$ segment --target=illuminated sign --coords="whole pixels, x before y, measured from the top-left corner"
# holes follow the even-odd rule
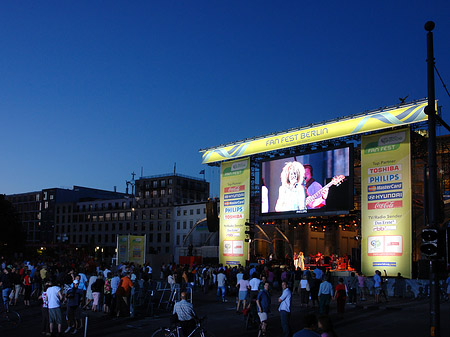
[[[281,133],[276,135],[263,137],[254,140],[242,142],[212,149],[202,150],[203,163],[210,163],[243,157],[255,154],[311,143],[378,130],[425,121],[428,116],[423,112],[427,102],[423,102],[385,111],[380,111],[374,112],[330,122],[315,126],[301,128],[295,131]],[[364,149],[365,153],[384,153],[397,150],[395,149],[401,141],[397,135],[383,138],[376,145],[370,144]],[[230,170],[229,174],[233,174]]]
[[[221,190],[220,205],[221,213],[219,237],[220,241],[219,248],[219,262],[225,265],[245,265],[248,258],[248,243],[244,241],[246,237],[245,230],[245,223],[249,218],[250,172],[249,158],[236,161],[222,163],[221,168]]]
[[[411,265],[412,261],[411,244],[411,202],[410,133],[408,128],[396,131],[362,137],[361,148],[361,183],[362,187],[361,200],[361,226],[362,272],[367,275],[373,275],[377,268],[382,267],[387,270],[387,274],[395,274],[399,272],[405,277],[411,278]]]

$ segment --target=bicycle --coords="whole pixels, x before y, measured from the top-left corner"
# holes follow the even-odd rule
[[[155,330],[151,336],[152,337],[179,337],[183,336],[182,332],[182,328],[180,324],[176,324],[175,326],[171,328],[165,327],[161,327]],[[195,329],[186,337],[213,337],[212,333],[208,333],[203,327],[203,324],[206,320],[207,316],[197,320]]]
[[[21,319],[20,314],[12,310],[7,311],[3,309],[1,309],[0,314],[0,329],[12,329],[16,328],[20,325]]]

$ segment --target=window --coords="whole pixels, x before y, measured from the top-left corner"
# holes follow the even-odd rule
[[[161,222],[158,222],[157,229],[159,231],[161,231],[162,230],[162,226]]]
[[[193,215],[194,214],[194,210],[192,209],[190,209],[190,215]]]
[[[187,215],[187,210],[183,210],[183,215]]]
[[[170,222],[168,221],[166,221],[166,231],[170,231]]]
[[[161,233],[158,233],[157,236],[157,241],[158,243],[161,242],[161,235],[162,237]]]
[[[161,195],[162,197],[165,196],[166,192],[165,190],[161,190],[160,193],[161,191]]]
[[[131,212],[126,212],[126,220],[131,220]]]
[[[190,220],[190,229],[194,228],[193,227],[193,220]]]
[[[197,214],[200,214],[200,209],[197,209]]]
[[[181,216],[181,210],[177,210],[177,216]]]
[[[180,245],[180,237],[181,236],[177,235],[176,240],[176,245]]]
[[[168,195],[172,195],[173,191],[172,188],[169,188],[168,191]]]
[[[165,180],[161,180],[160,184],[162,185],[160,186],[164,188],[166,185],[166,181]]]
[[[180,230],[180,221],[177,221],[177,230]]]
[[[157,188],[158,186],[158,181],[154,180],[156,181],[153,181],[153,188]]]
[[[153,234],[151,234],[153,233],[149,234],[148,238],[149,236],[149,242],[153,242]]]
[[[153,231],[154,229],[153,222],[150,222],[150,231]]]
[[[186,226],[186,221],[183,221],[183,229],[184,229],[188,228]]]
[[[168,233],[166,233],[166,243],[170,243],[170,234]]]
[[[159,196],[158,195],[158,194],[157,190],[153,190],[152,192],[152,196],[155,197]]]

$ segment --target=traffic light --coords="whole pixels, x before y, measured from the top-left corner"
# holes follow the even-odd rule
[[[249,222],[246,222],[245,224],[246,228],[245,233],[247,235],[247,239],[245,239],[245,242],[249,242],[249,240],[253,240],[255,235],[254,226],[254,224]]]
[[[438,229],[432,228],[426,228],[422,230],[422,241],[420,249],[423,255],[424,255],[429,258],[434,258],[438,257],[439,248],[438,241],[439,237],[439,233]]]

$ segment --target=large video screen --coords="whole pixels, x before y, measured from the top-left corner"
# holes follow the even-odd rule
[[[280,158],[270,159],[261,163],[261,215],[274,215],[299,216],[344,213],[353,208],[353,173],[352,144],[343,147]]]

